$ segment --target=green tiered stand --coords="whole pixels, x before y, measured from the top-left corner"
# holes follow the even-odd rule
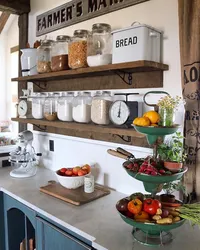
[[[150,223],[145,223],[137,222],[131,219],[120,213],[121,218],[129,225],[133,226],[133,235],[134,239],[140,243],[151,247],[160,246],[167,244],[172,241],[173,238],[171,233],[169,231],[178,227],[182,226],[185,221],[184,219],[178,222],[168,225],[161,225]],[[142,181],[145,189],[149,193],[155,198],[156,193],[161,192],[164,184],[181,179],[184,174],[187,170],[187,167],[183,168],[180,172],[170,175],[162,176],[151,176],[146,174],[140,173],[135,173],[125,168],[126,164],[128,164],[128,161],[123,164],[124,168],[129,175],[137,180]],[[142,127],[134,125],[135,130],[141,133],[146,135],[149,144],[154,146],[154,157],[157,158],[157,146],[162,143],[166,136],[174,133],[178,130],[179,126],[177,125],[170,127]]]

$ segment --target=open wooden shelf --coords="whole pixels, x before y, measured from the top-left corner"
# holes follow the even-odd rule
[[[45,127],[52,127],[62,129],[66,129],[73,130],[81,132],[91,132],[105,134],[110,134],[114,135],[127,136],[139,138],[145,138],[145,135],[141,134],[137,132],[132,128],[120,128],[112,126],[101,126],[93,124],[85,124],[73,122],[50,121],[44,120],[31,119],[19,118],[12,118],[12,121],[15,121],[21,123],[28,124],[32,124],[40,127],[42,131],[45,131]]]
[[[164,71],[169,69],[168,65],[160,63],[149,61],[137,61],[133,62],[115,64],[111,64],[102,66],[94,67],[83,68],[72,70],[68,70],[64,71],[47,73],[30,76],[14,78],[12,78],[12,81],[16,81],[23,82],[21,81],[39,82],[60,80],[78,78],[82,77],[95,76],[99,76],[112,75],[118,73],[132,73],[145,72],[160,71]]]

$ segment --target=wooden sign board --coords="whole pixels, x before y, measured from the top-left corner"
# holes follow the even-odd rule
[[[62,28],[93,18],[102,15],[127,7],[138,4],[143,2],[150,1],[148,0],[73,0],[69,2],[49,11],[37,16],[36,35],[39,36],[43,35]]]

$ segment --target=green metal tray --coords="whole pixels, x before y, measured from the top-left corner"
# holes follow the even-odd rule
[[[182,219],[178,222],[172,224],[166,225],[160,225],[152,223],[149,223],[137,222],[132,219],[127,217],[118,211],[118,212],[123,220],[128,224],[134,227],[135,228],[139,229],[145,233],[147,233],[149,235],[160,235],[161,232],[167,232],[172,230],[181,226],[186,222],[184,221],[186,220]]]
[[[166,135],[169,135],[175,133],[180,127],[180,125],[175,125],[172,127],[156,127],[150,126],[146,127],[133,125],[133,126],[137,132],[144,134],[146,134],[147,140],[150,145],[155,144],[159,138],[162,142],[164,140]]]
[[[141,173],[136,173],[129,170],[125,168],[126,164],[127,164],[130,162],[128,161],[122,164],[126,172],[132,177],[138,180],[143,182],[144,187],[146,191],[150,193],[155,194],[161,191],[163,186],[163,184],[175,181],[181,179],[183,175],[187,172],[188,168],[186,167],[185,167],[179,172],[171,175],[153,176]]]

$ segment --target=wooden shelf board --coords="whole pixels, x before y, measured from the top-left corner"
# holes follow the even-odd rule
[[[91,124],[84,124],[72,122],[51,121],[43,120],[32,119],[18,118],[12,118],[12,121],[14,121],[25,124],[31,124],[39,126],[44,126],[57,128],[64,129],[68,129],[78,131],[92,132],[96,133],[111,134],[115,135],[128,136],[140,138],[145,138],[145,135],[141,134],[137,132],[132,128],[126,129],[128,128],[120,128],[112,126],[102,126]]]
[[[30,76],[14,78],[12,78],[12,81],[20,81],[18,82],[27,81],[37,82],[42,81],[49,81],[60,80],[76,78],[83,77],[91,76],[112,75],[117,71],[125,72],[130,73],[145,72],[160,71],[164,71],[169,69],[169,66],[165,64],[153,62],[151,61],[137,61],[133,62],[123,63],[117,64],[113,64],[95,67],[82,68],[73,70],[68,70],[64,71],[41,74]]]

